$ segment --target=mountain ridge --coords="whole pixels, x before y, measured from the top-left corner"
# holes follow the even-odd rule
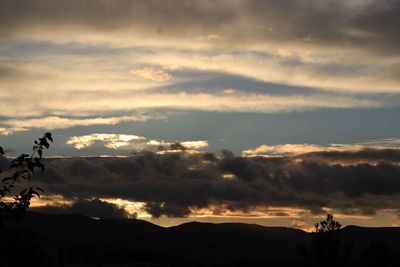
[[[236,223],[205,223],[193,221],[170,227],[164,227],[139,219],[95,219],[78,214],[65,214],[53,215],[34,212],[27,212],[21,220],[7,222],[9,227],[23,231],[32,231],[36,233],[41,243],[56,250],[70,248],[94,251],[102,256],[109,254],[116,254],[123,258],[129,256],[146,261],[153,260],[164,262],[182,261],[187,263],[194,259],[198,262],[225,264],[229,262],[249,262],[281,261],[288,260],[297,261],[301,259],[299,247],[310,247],[312,239],[311,234],[302,230],[288,227],[269,227],[256,224]],[[354,255],[358,255],[366,249],[373,241],[384,241],[396,253],[400,253],[400,227],[377,227],[373,228],[349,225],[339,230],[344,240],[352,240]]]

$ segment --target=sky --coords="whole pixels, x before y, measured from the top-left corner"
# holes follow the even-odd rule
[[[214,222],[235,221],[311,229],[314,222],[331,212],[345,224],[372,226],[397,226],[400,222],[400,149],[400,71],[400,0],[246,0],[218,1],[198,0],[174,1],[104,0],[98,1],[38,0],[26,1],[2,0],[0,6],[0,142],[9,157],[29,151],[34,140],[50,130],[55,140],[45,155],[48,159],[46,171],[34,179],[45,189],[45,197],[32,203],[33,209],[48,212],[81,212],[93,217],[137,217],[167,226],[193,220]]]

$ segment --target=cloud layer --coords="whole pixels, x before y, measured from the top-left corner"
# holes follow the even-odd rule
[[[246,214],[259,213],[261,208],[285,207],[307,211],[315,214],[324,213],[325,208],[334,209],[337,213],[370,215],[380,210],[397,209],[400,203],[400,183],[398,178],[400,174],[400,153],[398,149],[371,149],[335,152],[328,151],[308,153],[300,155],[274,158],[256,157],[249,158],[234,156],[230,151],[223,151],[222,157],[207,152],[192,154],[184,152],[166,153],[162,154],[146,151],[124,158],[62,158],[46,160],[46,171],[35,179],[35,183],[44,188],[48,195],[62,195],[66,200],[89,199],[122,199],[135,202],[145,203],[142,209],[153,216],[185,217],[200,209],[207,209],[209,213],[219,215],[222,210]]]
[[[98,3],[87,1],[76,3],[64,0],[38,0],[27,3],[10,1],[2,1],[1,28],[3,38],[20,38],[29,33],[41,31],[40,38],[52,36],[62,39],[62,34],[72,34],[78,31],[87,35],[121,33],[129,40],[125,33],[136,33],[130,38],[143,39],[153,37],[172,38],[183,37],[183,41],[188,39],[220,42],[225,45],[245,46],[263,43],[267,40],[276,44],[296,42],[300,44],[309,42],[333,47],[347,44],[351,48],[357,45],[368,49],[372,47],[381,52],[388,53],[397,49],[395,32],[398,21],[396,14],[399,8],[398,1],[344,1],[326,0],[320,1],[292,0],[277,4],[276,1],[236,1],[228,5],[221,1],[175,1],[173,5],[166,1],[131,1],[121,0],[116,3],[112,1],[103,1]]]
[[[398,107],[399,79],[398,71],[400,64],[397,29],[400,25],[397,14],[400,9],[400,0],[385,1],[371,0],[365,1],[325,0],[321,1],[291,0],[280,3],[274,1],[240,0],[227,4],[222,1],[175,1],[172,5],[166,1],[87,1],[73,2],[65,0],[38,0],[23,2],[5,0],[0,2],[0,38],[3,44],[0,50],[0,99],[1,109],[0,134],[6,134],[36,127],[46,127],[46,123],[38,125],[41,120],[50,121],[49,126],[57,129],[83,125],[87,126],[137,120],[132,117],[144,110],[169,109],[226,112],[247,112],[274,113],[313,110],[324,108],[350,109]],[[231,75],[244,81],[255,80],[263,83],[263,90],[254,93],[250,87],[227,90],[208,86],[207,82],[215,76]],[[282,85],[291,87],[291,94],[270,93],[266,88]]]

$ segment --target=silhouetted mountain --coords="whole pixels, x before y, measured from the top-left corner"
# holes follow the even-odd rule
[[[392,250],[396,252],[400,252],[400,227],[368,227],[352,226],[348,226],[341,229],[344,238],[351,238],[353,241],[353,248],[355,255],[363,251],[372,243],[378,241],[382,241],[386,243]]]
[[[280,227],[266,227],[254,224],[232,223],[223,223],[219,224],[192,222],[173,227],[167,229],[171,238],[178,238],[183,245],[182,248],[188,253],[195,253],[207,251],[206,257],[210,259],[215,259],[221,257],[225,258],[230,257],[239,260],[253,259],[254,260],[271,259],[275,260],[287,258],[294,259],[298,259],[298,251],[297,246],[310,241],[307,233],[296,229]]]
[[[167,228],[161,227],[143,220],[131,219],[94,219],[80,215],[46,215],[38,213],[27,212],[21,221],[9,221],[9,227],[36,232],[48,255],[52,257],[53,261],[66,262],[75,260],[75,263],[137,263],[144,262],[169,266],[251,265],[269,264],[273,266],[286,263],[286,259],[294,263],[301,260],[299,253],[298,246],[302,245],[309,246],[311,241],[309,233],[296,229],[281,227],[266,227],[254,224],[230,223],[224,223],[218,224],[193,222]],[[372,243],[378,241],[385,242],[396,254],[400,249],[400,228],[372,228],[349,226],[341,229],[343,238],[353,239],[355,257],[363,252]]]
[[[97,220],[79,214],[63,215],[51,215],[32,212],[27,212],[21,221],[13,221],[14,226],[37,231],[43,239],[49,242],[59,242],[63,243],[74,242],[79,242],[84,244],[118,242],[128,241],[142,237],[150,237],[153,235],[160,235],[165,229],[161,227],[143,220],[111,219],[101,219]]]

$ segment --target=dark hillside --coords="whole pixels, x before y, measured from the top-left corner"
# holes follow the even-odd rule
[[[67,215],[46,215],[38,213],[27,212],[21,221],[8,221],[8,229],[18,229],[18,231],[35,233],[36,238],[43,248],[47,257],[53,262],[63,263],[66,267],[71,261],[77,266],[95,266],[100,263],[116,264],[149,263],[161,266],[219,266],[246,265],[253,266],[269,264],[271,266],[293,262],[293,266],[301,260],[298,247],[302,245],[309,246],[311,241],[310,234],[300,230],[282,227],[266,227],[254,224],[230,223],[217,224],[193,222],[167,228],[161,227],[143,220],[119,219],[94,219],[77,214]],[[396,256],[400,250],[400,228],[372,228],[349,226],[340,230],[342,238],[353,240],[353,254],[355,259],[360,255],[374,242],[379,241],[387,246]]]

